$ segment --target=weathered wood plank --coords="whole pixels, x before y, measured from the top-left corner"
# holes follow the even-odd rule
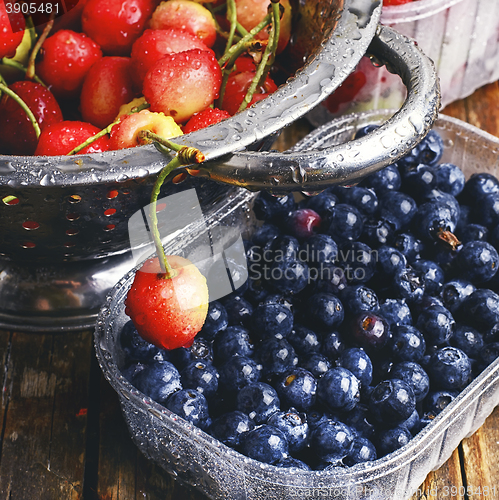
[[[14,333],[8,362],[5,387],[8,393],[9,401],[6,412],[4,436],[0,466],[0,494],[2,498],[73,499],[81,498],[83,485],[85,458],[85,439],[88,375],[91,341],[91,334],[87,332],[67,335],[38,335]]]
[[[469,493],[469,497],[478,498],[499,499],[499,408],[496,408],[492,415],[488,418],[482,427],[473,435],[469,438],[462,441],[462,446],[464,461],[463,466],[465,477],[466,486]]]

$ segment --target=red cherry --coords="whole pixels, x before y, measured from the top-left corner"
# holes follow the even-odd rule
[[[152,67],[144,79],[143,93],[152,111],[161,112],[174,118],[177,123],[183,123],[195,114],[207,108],[218,95],[222,79],[221,69],[212,51],[202,51],[197,49],[165,56]]]
[[[351,102],[365,84],[366,84],[367,80],[365,73],[359,70],[356,70],[348,76],[338,89],[325,100],[325,105],[330,112],[335,113],[339,110],[341,104]]]
[[[163,349],[174,349],[185,346],[190,346],[196,334],[201,330],[207,314],[208,306],[208,290],[205,278],[191,262],[181,257],[168,255],[167,260],[170,265],[178,274],[172,278],[166,278],[160,271],[159,262],[157,258],[147,260],[135,275],[134,281],[127,295],[125,302],[125,312],[132,320],[136,327],[138,332],[145,340]]]
[[[155,7],[155,0],[88,0],[82,12],[82,30],[98,44],[106,55],[126,56],[130,54],[133,43],[141,34]]]
[[[186,124],[183,128],[183,132],[186,134],[206,127],[217,123],[231,116],[227,111],[216,108],[208,108],[194,115]]]
[[[100,131],[98,128],[88,123],[77,121],[62,121],[62,122],[47,126],[41,133],[35,155],[46,156],[52,156],[65,155],[94,135]],[[109,137],[103,136],[83,149],[77,154],[87,154],[105,151],[109,150]]]
[[[15,101],[5,93],[0,100],[0,145],[2,150],[8,154],[19,155],[32,155],[37,145],[37,140],[35,132],[29,118],[16,101]],[[46,88],[40,84],[29,81],[18,81],[9,86],[26,104],[33,113],[42,132],[46,126],[63,121],[62,112],[53,94]]]
[[[228,79],[221,108],[227,111],[229,114],[234,115],[238,110],[255,75],[255,71],[246,71],[238,73],[233,73]],[[259,87],[254,95],[249,105],[251,105],[258,101],[263,99],[277,90],[277,86],[270,77],[267,77],[263,86]]]
[[[385,0],[383,3],[384,6],[389,6],[402,5],[414,1],[412,0]]]
[[[134,82],[140,84],[140,88],[147,72],[165,55],[182,52],[190,49],[211,50],[199,38],[192,34],[179,29],[170,29],[154,30],[148,29],[137,39],[132,48],[131,56],[133,68],[133,76]]]
[[[80,98],[80,109],[83,120],[89,122],[102,129],[106,127],[115,120],[122,105],[131,101],[134,96],[133,83],[131,75],[131,59],[127,57],[105,56],[95,63],[89,71],[84,80]]]
[[[216,40],[216,25],[212,15],[208,9],[196,2],[191,0],[169,0],[162,2],[155,10],[151,17],[150,26],[153,29],[165,29],[172,28],[185,30],[201,39],[208,47],[212,47]]]
[[[0,0],[0,59],[4,57],[10,58],[14,56],[17,48],[21,42],[24,35],[25,23],[24,16],[20,13],[11,13],[7,14],[5,3]]]
[[[97,44],[83,33],[79,33],[69,30],[61,30],[46,39],[42,47],[41,53],[42,59],[36,66],[36,73],[50,88],[57,98],[75,98],[79,96],[84,79],[92,65],[102,57],[102,52]]]

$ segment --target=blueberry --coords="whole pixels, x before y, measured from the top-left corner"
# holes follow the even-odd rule
[[[228,326],[228,316],[225,308],[219,301],[214,301],[209,303],[208,312],[203,327],[199,334],[201,336],[209,340],[213,340],[217,334]]]
[[[279,228],[273,224],[268,223],[264,223],[263,225],[256,229],[251,238],[253,244],[259,247],[264,247],[267,243],[271,241],[282,234]]]
[[[392,278],[392,286],[393,292],[397,298],[404,299],[409,303],[412,304],[419,302],[422,298],[425,292],[425,282],[422,273],[418,271],[408,264],[404,269],[397,271]]]
[[[241,388],[236,397],[236,406],[237,410],[244,412],[257,424],[262,424],[268,420],[271,415],[280,410],[280,401],[276,390],[268,384],[261,382],[257,382],[245,386]]]
[[[345,328],[345,334],[354,344],[365,349],[369,353],[376,352],[386,345],[389,337],[389,326],[385,319],[380,314],[367,311],[354,315],[349,323]]]
[[[316,379],[321,377],[325,373],[332,367],[331,363],[328,358],[324,355],[319,353],[313,353],[304,357],[304,359],[300,362],[300,366],[311,373]]]
[[[332,331],[324,335],[322,345],[322,353],[329,359],[333,361],[337,359],[340,354],[345,348],[345,344],[343,339],[339,332],[335,331]]]
[[[338,243],[357,240],[362,233],[363,227],[363,216],[357,208],[347,204],[337,204],[334,208],[329,218],[329,227],[326,232],[328,234]]]
[[[309,317],[312,324],[316,326],[320,330],[330,330],[340,325],[344,318],[344,311],[342,303],[335,295],[327,293],[318,293],[313,295],[308,299],[306,307],[306,312]]]
[[[423,334],[428,344],[433,345],[441,345],[447,342],[453,334],[455,325],[455,321],[451,313],[444,307],[436,305],[427,308],[422,311],[418,318],[416,326]]]
[[[309,433],[309,429],[305,414],[297,412],[294,408],[289,409],[291,410],[276,412],[268,419],[267,424],[275,427],[281,430],[285,436],[288,443],[288,449],[291,454],[296,454],[303,450],[308,445]]]
[[[249,331],[245,328],[240,326],[231,326],[219,334],[216,338],[213,344],[215,358],[218,363],[223,363],[229,360],[234,356],[238,356],[251,357],[254,352],[254,344],[250,337]]]
[[[240,296],[234,296],[223,302],[224,306],[227,312],[229,325],[233,326],[236,325],[240,325],[244,326],[250,323],[253,312],[253,305],[244,298]]]
[[[401,228],[409,224],[417,210],[417,205],[413,198],[407,194],[399,191],[396,191],[385,194],[380,201],[380,209],[382,214],[388,212],[399,221],[399,227]]]
[[[410,361],[403,361],[393,366],[390,372],[390,377],[396,379],[404,380],[412,389],[417,403],[423,400],[429,392],[430,386],[430,378],[424,369],[417,363]]]
[[[372,174],[364,179],[361,184],[366,187],[373,188],[378,193],[389,191],[399,190],[401,186],[401,177],[396,165],[390,165]]]
[[[158,354],[159,350],[157,347],[143,339],[138,333],[132,321],[128,321],[122,328],[119,338],[119,342],[126,355],[127,359],[146,362],[151,361]]]
[[[478,356],[477,362],[479,370],[482,371],[493,362],[499,358],[499,342],[492,342],[492,343],[485,345],[481,350]]]
[[[489,232],[488,228],[479,224],[469,223],[460,227],[459,224],[456,229],[456,235],[463,245],[472,241],[487,241]]]
[[[373,190],[369,188],[358,186],[353,186],[346,191],[346,195],[344,201],[358,209],[362,213],[366,215],[373,215],[377,211],[379,203],[378,198]]]
[[[268,339],[272,338],[281,339],[286,338],[292,330],[294,319],[292,312],[289,308],[281,304],[276,304],[262,303],[255,308],[252,318],[252,330],[258,334],[260,339]]]
[[[350,348],[343,351],[337,361],[337,365],[350,371],[359,381],[362,387],[370,386],[373,374],[373,367],[371,359],[363,349],[359,348]]]
[[[357,241],[355,242],[349,242],[341,246],[340,254],[340,265],[343,269],[349,283],[356,284],[365,283],[371,279],[376,269],[376,254],[367,244]]]
[[[440,294],[440,296],[445,307],[451,311],[451,313],[456,313],[464,300],[476,290],[476,288],[473,284],[466,280],[460,279],[454,279],[443,284]]]
[[[464,204],[473,205],[481,200],[486,195],[490,193],[495,193],[499,192],[499,182],[497,178],[491,174],[483,172],[483,173],[473,174],[466,182],[460,198]]]
[[[453,233],[455,230],[459,214],[447,203],[443,201],[430,201],[420,205],[412,221],[412,226],[416,236],[428,242],[432,242],[440,238],[443,232],[448,232]]]
[[[379,308],[379,301],[375,291],[364,285],[352,285],[354,286],[349,286],[342,290],[340,294],[341,301],[347,314],[353,314],[365,311],[371,311],[376,312]]]
[[[225,413],[214,420],[210,428],[210,433],[217,439],[228,446],[235,448],[239,446],[241,437],[244,433],[250,431],[255,428],[255,423],[244,413],[238,410]]]
[[[335,367],[328,371],[318,380],[317,387],[317,396],[319,401],[326,407],[333,411],[350,411],[356,406],[360,398],[360,389],[359,380],[347,369],[340,367]]]
[[[169,397],[166,402],[165,407],[185,420],[204,430],[211,424],[209,413],[207,400],[203,394],[193,389],[184,389],[176,392]]]
[[[264,424],[242,435],[241,440],[241,452],[249,457],[264,463],[274,464],[288,457],[288,445],[284,433],[279,429],[270,425]]]
[[[346,424],[359,435],[368,439],[372,440],[375,434],[375,426],[370,422],[371,416],[368,407],[363,404],[357,404],[354,409],[345,414],[343,419]]]
[[[279,196],[274,196],[265,191],[261,191],[256,198],[253,206],[253,210],[257,218],[261,220],[279,223],[285,217],[293,210],[295,209],[296,204],[292,195]]]
[[[324,234],[316,234],[304,242],[301,247],[299,254],[300,257],[304,256],[311,267],[317,268],[320,270],[322,266],[327,266],[334,265],[338,258],[338,246],[331,236]]]
[[[381,382],[375,387],[370,396],[369,403],[369,408],[373,416],[378,423],[385,426],[396,425],[404,421],[411,416],[416,407],[416,402],[414,393],[411,387],[405,381],[398,379],[389,379]]]
[[[421,427],[421,421],[418,410],[416,408],[411,415],[411,416],[399,425],[402,427],[404,427],[411,432],[412,436],[418,433]]]
[[[392,334],[387,344],[390,351],[395,361],[419,361],[424,355],[426,348],[426,343],[423,334],[418,329],[411,325],[399,325],[392,328]]]
[[[320,459],[325,461],[334,463],[343,459],[352,451],[355,436],[349,427],[340,421],[327,420],[316,427],[311,433],[311,447]]]
[[[373,461],[377,459],[377,453],[376,448],[372,442],[368,439],[364,437],[360,436],[356,436],[354,440],[352,448],[348,455],[343,460],[346,465],[352,466],[358,463],[361,463]]]
[[[394,247],[387,245],[382,245],[377,250],[377,264],[379,272],[383,275],[392,276],[397,272],[405,268],[407,264],[407,260],[404,254],[399,250]]]
[[[182,370],[180,374],[183,387],[187,389],[194,389],[201,393],[208,399],[215,394],[218,388],[218,383],[219,375],[217,369],[210,363],[203,361],[194,361],[189,364]]]
[[[434,166],[437,178],[437,188],[454,196],[458,196],[464,188],[466,179],[463,172],[459,167],[451,163],[442,163]]]
[[[435,416],[437,415],[445,409],[451,401],[453,401],[458,396],[458,391],[443,389],[445,390],[434,390],[430,391],[424,401],[424,408],[426,412]]]
[[[438,295],[442,288],[445,278],[444,272],[440,266],[431,260],[418,260],[412,263],[412,267],[418,272],[421,273],[425,283],[425,293],[432,295]]]
[[[461,250],[457,258],[457,263],[459,267],[462,278],[467,280],[475,284],[480,284],[492,279],[497,272],[499,264],[499,255],[496,249],[490,243],[483,241],[473,241],[465,244]]]
[[[394,247],[398,250],[405,256],[408,263],[411,263],[421,258],[421,254],[424,248],[423,243],[411,233],[399,233],[395,238],[392,243]]]
[[[154,361],[134,376],[134,385],[142,392],[162,405],[171,394],[182,389],[180,374],[175,366],[171,363],[167,361]]]
[[[287,371],[279,377],[274,385],[281,401],[288,406],[297,408],[300,410],[306,411],[313,407],[316,400],[317,382],[313,374],[301,367],[296,367]]]
[[[338,197],[330,191],[326,190],[317,195],[309,198],[305,201],[304,206],[313,210],[318,213],[321,217],[325,218],[329,217],[338,202]]]
[[[494,291],[483,288],[478,288],[463,300],[459,309],[457,315],[463,323],[475,326],[479,329],[487,329],[492,327],[499,322],[499,296]]]
[[[296,353],[300,357],[303,355],[307,355],[319,352],[321,348],[321,341],[316,333],[312,330],[301,325],[297,324],[287,336],[288,342],[292,345]]]
[[[273,239],[267,250],[263,255],[263,260],[267,263],[271,263],[274,261],[282,262],[283,261],[294,260],[299,257],[300,247],[299,241],[293,236],[284,234]]]
[[[412,437],[411,432],[405,427],[400,426],[389,429],[380,430],[377,437],[377,449],[380,456],[384,456],[408,444]]]
[[[321,216],[316,212],[310,208],[300,208],[291,212],[288,216],[286,220],[287,231],[292,235],[300,239],[307,239],[313,236],[318,230],[322,221]]]
[[[269,380],[275,376],[284,373],[290,368],[295,367],[298,363],[298,359],[294,350],[290,343],[285,340],[269,339],[260,344],[256,352],[256,356],[262,366],[262,375]]]
[[[191,362],[196,360],[207,361],[213,361],[213,356],[212,343],[205,338],[197,336],[194,341],[191,347],[187,348],[180,348],[170,351],[171,361],[181,370]]]
[[[464,388],[470,380],[471,372],[471,362],[467,355],[461,350],[455,347],[443,347],[432,354],[428,368],[428,372],[430,376],[432,383],[436,387],[449,390],[456,390]]]
[[[218,367],[219,375],[219,386],[229,393],[234,393],[236,392],[246,385],[259,381],[261,377],[261,367],[254,359],[243,356],[235,356],[222,365]]]
[[[411,311],[405,300],[406,299],[386,299],[380,306],[379,312],[389,325],[390,328],[400,325],[412,325],[412,316]]]
[[[146,365],[141,362],[137,361],[132,361],[132,362],[121,370],[122,374],[129,382],[133,384],[135,376],[143,370],[146,366]]]
[[[272,289],[280,293],[291,294],[297,294],[305,288],[309,282],[310,278],[308,265],[297,258],[290,258],[281,260],[277,259],[268,267],[264,269],[264,276]]]
[[[478,357],[480,352],[484,345],[484,339],[482,334],[475,329],[466,325],[459,324],[454,328],[454,333],[450,341],[451,345],[460,349],[466,353],[470,358],[474,358]]]
[[[364,222],[363,231],[361,235],[360,240],[364,242],[373,248],[377,248],[381,245],[386,245],[391,243],[395,236],[397,230],[400,229],[400,221],[392,214],[388,212],[384,212],[382,216],[378,217],[373,217],[367,218]]]
[[[403,185],[404,190],[419,200],[433,190],[437,188],[437,178],[435,170],[432,166],[421,163],[420,164],[403,169],[402,173]]]
[[[430,130],[426,136],[416,147],[417,155],[417,159],[419,163],[423,163],[427,165],[436,165],[442,157],[444,148],[443,141],[439,133],[434,130]]]

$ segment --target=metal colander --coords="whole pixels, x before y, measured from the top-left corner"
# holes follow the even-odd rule
[[[378,25],[381,8],[380,0],[323,0],[315,2],[297,2],[298,20],[293,42],[286,56],[290,61],[307,60],[302,68],[271,96],[248,109],[214,126],[177,138],[175,142],[199,148],[208,159],[195,178],[190,177],[180,185],[167,184],[161,196],[195,186],[205,213],[218,210],[237,188],[268,189],[276,192],[321,190],[328,184],[350,182],[396,160],[425,136],[436,117],[439,101],[438,85],[433,66],[412,41]],[[107,292],[132,265],[126,221],[148,203],[155,176],[170,159],[151,145],[137,148],[76,157],[26,157],[0,156],[0,327],[28,331],[65,331],[91,327]],[[338,87],[368,50],[378,62],[385,63],[400,75],[408,90],[408,97],[401,110],[374,133],[345,145],[320,151],[279,153],[268,152],[275,134],[314,107]]]

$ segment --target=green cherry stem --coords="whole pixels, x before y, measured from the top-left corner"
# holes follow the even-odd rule
[[[23,73],[27,73],[27,68],[17,61],[10,59],[4,57],[1,61],[1,64],[11,67],[23,72]],[[42,86],[47,87],[47,85],[35,74],[32,79],[37,83],[41,84]]]
[[[28,60],[26,75],[26,79],[33,80],[35,76],[35,61],[39,51],[42,45],[52,29],[54,22],[55,17],[55,13],[52,13],[49,20],[42,33],[35,44],[31,53]]]
[[[264,82],[274,58],[275,51],[276,52],[280,29],[280,5],[279,0],[271,2],[272,10],[272,26],[269,35],[269,39],[261,60],[257,68],[255,75],[237,112],[244,110],[249,105],[258,86],[262,82]]]
[[[235,0],[227,0],[227,19],[229,20],[230,24],[229,36],[228,37],[225,52],[227,52],[233,44],[237,25],[237,16],[236,9]]]
[[[112,128],[116,125],[120,123],[121,119],[117,119],[105,128],[103,129],[93,136],[92,136],[69,152],[66,156],[70,156],[76,154],[83,149],[105,135],[111,132]],[[142,110],[150,107],[149,103],[145,102],[133,108],[128,115],[136,113]]]
[[[157,210],[157,200],[162,186],[167,177],[176,169],[182,166],[194,163],[201,163],[205,157],[200,151],[192,147],[182,146],[163,139],[151,132],[149,138],[157,137],[162,140],[158,142],[164,146],[168,143],[167,147],[177,152],[176,156],[162,169],[157,178],[152,191],[150,203],[150,217],[152,225],[152,231],[154,242],[158,256],[161,269],[165,279],[170,279],[176,276],[177,272],[169,265],[162,243],[158,227]]]
[[[0,82],[0,91],[6,94],[14,100],[21,107],[28,117],[33,127],[37,139],[39,138],[41,131],[38,123],[32,111],[20,97],[7,86]]]

